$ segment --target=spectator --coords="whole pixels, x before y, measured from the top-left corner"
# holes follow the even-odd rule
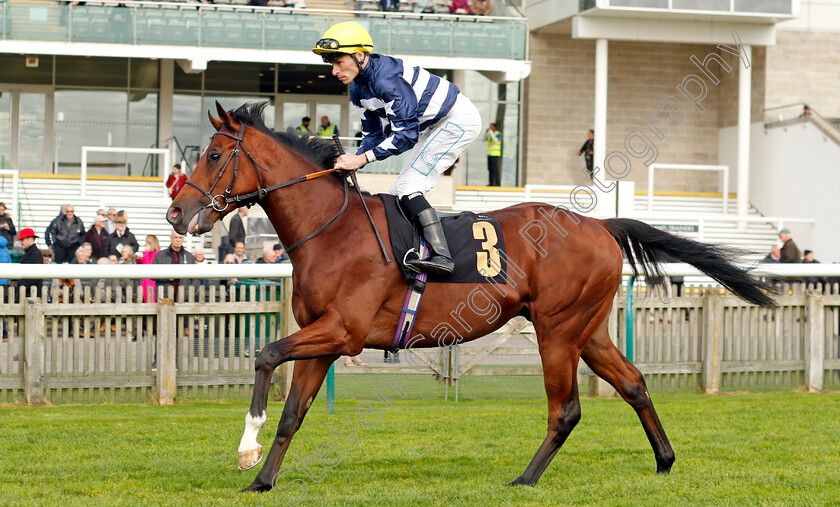
[[[289,262],[290,260],[289,256],[286,253],[284,249],[282,244],[278,243],[273,246],[276,259],[275,263]]]
[[[256,262],[258,264],[273,264],[277,262],[277,257],[273,248],[265,248],[263,253],[263,257],[259,258]]]
[[[587,135],[587,139],[584,143],[579,151],[579,156],[583,155],[585,159],[587,173],[589,174],[590,180],[592,180],[593,176],[594,140],[594,131],[590,129]]]
[[[251,264],[254,262],[246,256],[245,244],[242,242],[237,242],[234,247],[234,251],[233,253],[236,264]]]
[[[803,106],[803,111],[799,117],[800,118],[802,118],[807,117],[812,115],[812,111],[810,107],[806,104],[804,105]]]
[[[771,247],[771,251],[765,257],[762,261],[764,263],[780,263],[781,252],[779,246],[775,245]]]
[[[800,251],[795,243],[791,238],[789,229],[785,228],[779,232],[779,238],[783,244],[780,251],[780,263],[799,263],[802,257]]]
[[[296,127],[295,131],[301,134],[310,134],[309,126],[311,121],[311,119],[307,116],[302,118],[301,123],[302,124],[297,127]]]
[[[170,245],[167,249],[159,251],[154,257],[153,264],[195,264],[195,259],[192,254],[183,249],[184,236],[173,230],[170,237],[171,240]],[[167,288],[170,286],[174,288],[174,292],[177,296],[180,286],[184,286],[186,295],[186,288],[191,284],[190,280],[184,280],[182,284],[182,279],[156,279],[157,285]]]
[[[107,220],[104,216],[98,213],[94,218],[94,223],[84,236],[84,241],[92,245],[92,258],[96,260],[103,257],[108,257],[104,247],[108,238],[108,234],[105,229],[105,224]]]
[[[417,13],[435,13],[435,0],[418,0],[414,2],[413,12]]]
[[[20,264],[44,264],[43,257],[40,251],[35,244],[38,237],[30,227],[22,229],[18,238],[24,250],[24,254],[21,259]],[[25,292],[27,296],[31,295],[40,297],[43,279],[22,279],[17,282],[19,287],[25,287]],[[32,294],[34,288],[35,294]]]
[[[167,179],[166,184],[169,196],[174,199],[183,187],[187,180],[187,176],[181,172],[181,164],[176,164],[172,167],[172,171]]]
[[[74,251],[74,258],[68,262],[71,264],[93,264],[85,248],[80,246]]]
[[[137,261],[137,263],[144,264],[153,264],[154,259],[158,252],[160,252],[160,245],[156,235],[149,235],[146,237],[144,250],[141,257]],[[143,279],[141,282],[143,297],[143,302],[156,302],[156,282],[151,279]]]
[[[54,264],[53,257],[53,253],[50,249],[46,248],[48,249],[41,249],[41,251],[43,259],[43,263],[46,264]]]
[[[63,203],[60,207],[60,212],[50,223],[45,231],[45,241],[48,248],[52,249],[52,239],[51,241],[52,232],[59,220],[65,216],[64,213],[68,205]]]
[[[115,222],[117,215],[117,210],[111,206],[108,210],[106,217],[107,219],[105,225],[106,232],[110,235],[116,230],[116,222]]]
[[[819,264],[820,262],[814,258],[814,253],[810,250],[804,250],[804,256],[801,262],[804,263],[809,263]],[[826,284],[826,278],[817,276],[815,277],[806,277],[804,281],[808,284]]]
[[[335,135],[339,135],[339,131],[336,125],[330,123],[328,116],[323,116],[321,119],[321,127],[318,132],[318,135],[325,137],[331,137]]]
[[[203,248],[197,247],[194,251],[193,255],[197,264],[211,264],[211,262],[206,258],[205,253]]]
[[[82,243],[81,248],[84,249],[87,255],[87,258],[90,263],[95,263],[95,259],[93,259],[92,254],[93,251],[92,246],[89,242],[86,242]]]
[[[270,1],[268,0],[249,0],[249,5],[254,6],[268,6],[270,5]]]
[[[360,354],[352,357],[345,357],[344,365],[349,367],[362,366],[370,366],[360,359]]]
[[[237,242],[245,242],[247,237],[245,227],[245,223],[244,219],[248,214],[248,207],[240,207],[238,213],[232,217],[229,223],[228,231],[228,246],[224,252],[219,256],[222,258],[228,253],[233,251]]]
[[[399,11],[399,0],[378,0],[380,10],[385,11]]]
[[[79,217],[75,216],[75,209],[73,205],[65,205],[64,218],[58,219],[51,232],[51,239],[56,263],[63,263],[69,261],[74,253],[81,245],[85,232],[84,226],[82,221]]]
[[[487,130],[486,141],[487,139],[487,160],[489,179],[488,186],[500,186],[500,172],[501,150],[501,134],[497,129],[495,123],[491,123]]]
[[[105,251],[108,255],[115,255],[120,258],[123,246],[128,245],[132,247],[135,251],[139,251],[139,245],[135,237],[130,231],[127,226],[127,217],[124,211],[120,211],[117,215],[115,220],[116,224],[116,230],[108,238],[106,242]]]
[[[118,264],[136,264],[135,257],[135,252],[133,248],[129,245],[123,245],[121,252],[121,256],[118,261]]]
[[[5,237],[7,245],[14,243],[14,239],[17,233],[13,220],[6,212],[6,204],[0,201],[0,236]]]
[[[472,9],[472,13],[476,15],[490,15],[493,9],[492,0],[473,0],[471,5]]]
[[[468,15],[472,14],[471,8],[468,0],[453,0],[449,5],[450,14]]]
[[[223,264],[237,264],[235,257],[233,253],[228,253],[223,259]],[[230,278],[223,282],[226,285],[232,284],[237,282],[239,280],[236,278]]]
[[[11,263],[11,256],[8,247],[9,242],[4,235],[0,235],[0,264],[5,263]],[[10,283],[8,279],[0,279],[0,286],[8,286]]]

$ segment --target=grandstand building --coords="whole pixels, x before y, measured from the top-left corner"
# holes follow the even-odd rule
[[[137,150],[165,149],[171,160],[192,164],[207,145],[212,128],[206,116],[217,100],[228,109],[253,100],[269,100],[266,123],[278,131],[298,127],[303,116],[331,118],[349,147],[361,127],[346,90],[309,49],[331,23],[352,18],[369,28],[379,52],[392,54],[447,77],[478,105],[485,123],[496,122],[503,134],[502,190],[475,190],[487,183],[485,144],[478,140],[460,160],[451,178],[445,178],[432,202],[473,209],[525,199],[524,185],[551,185],[567,202],[574,186],[590,186],[599,203],[589,211],[603,215],[656,213],[663,226],[708,240],[733,241],[748,233],[750,246],[769,248],[781,223],[792,229],[801,247],[813,249],[822,261],[840,261],[840,239],[829,233],[834,219],[840,218],[840,203],[828,194],[840,186],[840,137],[832,120],[840,116],[835,83],[840,70],[840,1],[792,0],[496,0],[492,16],[452,16],[443,3],[434,4],[435,13],[415,13],[414,2],[402,2],[400,12],[380,12],[371,0],[310,0],[304,8],[249,6],[245,0],[219,0],[215,3],[11,0],[0,3],[0,169],[7,170],[0,192],[18,223],[40,231],[57,211],[56,188],[71,192],[82,212],[104,205],[136,206],[150,217],[138,233],[166,234],[166,223],[153,224],[152,215],[169,203],[162,190],[155,198],[155,187],[169,171],[162,155]],[[709,212],[709,205],[728,189],[736,195],[717,212],[728,216],[726,235],[703,237],[703,225],[682,216]],[[590,127],[595,129],[595,165],[600,169],[597,185],[586,178],[578,152]],[[728,171],[657,168],[650,180],[651,163],[726,167]],[[366,175],[368,188],[381,191],[394,176]],[[366,172],[394,173],[401,160],[372,165]],[[733,217],[762,216],[791,220],[739,223]],[[634,194],[646,192],[651,181],[656,192],[653,202]],[[18,194],[11,192],[12,172],[19,174]],[[800,117],[806,103],[813,113]]]

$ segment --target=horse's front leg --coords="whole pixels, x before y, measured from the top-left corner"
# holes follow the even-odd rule
[[[241,491],[251,491],[263,492],[272,489],[274,478],[280,467],[284,456],[293,436],[300,427],[307,411],[321,386],[329,368],[340,355],[332,355],[315,359],[296,361],[294,367],[293,380],[274,441],[269,452],[265,463],[251,485]]]
[[[257,442],[257,437],[266,422],[266,409],[271,377],[275,369],[284,361],[318,358],[329,356],[334,360],[341,355],[356,355],[363,349],[364,337],[357,340],[351,340],[338,313],[332,309],[315,322],[286,338],[274,342],[263,348],[255,362],[256,373],[251,405],[246,418],[245,430],[238,451],[238,470],[247,470],[257,465],[262,458],[262,448]],[[284,419],[291,402],[289,397],[283,415]],[[314,391],[322,384],[320,379]],[[299,372],[296,366],[295,375]]]

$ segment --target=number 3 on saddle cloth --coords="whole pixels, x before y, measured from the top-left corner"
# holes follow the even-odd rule
[[[428,257],[428,249],[420,233],[420,229],[411,222],[395,196],[379,193],[385,207],[391,245],[403,275],[409,287],[391,350],[397,350],[405,347],[407,339],[410,335],[426,283],[491,283],[506,284],[507,260],[504,239],[499,222],[489,215],[468,212],[440,214],[443,228],[455,266],[453,274],[445,277],[419,274],[405,266],[405,261],[419,254],[423,258]]]

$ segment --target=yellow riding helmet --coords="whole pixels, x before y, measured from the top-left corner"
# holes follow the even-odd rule
[[[312,50],[316,54],[321,55],[324,60],[328,63],[338,55],[335,54],[353,54],[357,52],[365,52],[370,53],[373,48],[373,41],[366,29],[356,22],[349,21],[336,24],[329,28],[323,35]]]

